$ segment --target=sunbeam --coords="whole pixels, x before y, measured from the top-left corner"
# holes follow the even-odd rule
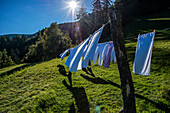
[[[76,19],[74,18],[75,16],[76,9],[80,8],[79,7],[79,2],[75,0],[69,0],[71,1],[67,1],[66,4],[67,5],[66,8],[69,8],[69,13],[72,12],[72,20]]]

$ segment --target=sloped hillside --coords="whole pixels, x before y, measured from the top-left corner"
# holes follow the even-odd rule
[[[84,71],[80,71],[72,73],[68,73],[68,68],[64,64],[66,58],[63,60],[57,58],[50,61],[29,65],[30,66],[25,68],[17,71],[13,68],[10,70],[11,74],[8,73],[6,74],[1,73],[0,78],[0,112],[50,112],[65,113],[69,112],[72,113],[80,111],[84,112],[88,112],[88,109],[92,113],[100,109],[102,113],[117,113],[123,106],[122,96],[121,94],[119,73],[118,71],[117,64],[111,63],[111,68],[106,68],[99,66],[96,64],[92,64],[91,71],[86,72]],[[126,45],[130,68],[132,70],[133,66],[133,62],[135,55],[136,46],[137,42],[137,36],[140,32],[140,34],[150,32],[156,29],[156,35],[154,43],[151,67],[151,75],[149,76],[136,75],[132,73],[133,80],[135,88],[137,112],[151,112],[160,113],[169,112],[170,108],[170,63],[169,59],[170,53],[170,30],[161,30],[169,27],[170,19],[169,15],[166,13],[158,13],[160,14],[149,16],[144,18],[138,19],[129,24],[124,30],[125,36],[127,37],[125,41]],[[165,24],[162,24],[163,21],[166,21]],[[153,28],[146,26],[154,26]],[[72,77],[70,80],[70,76]]]

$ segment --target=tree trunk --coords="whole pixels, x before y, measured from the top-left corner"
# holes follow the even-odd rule
[[[123,98],[124,108],[124,113],[136,113],[135,97],[134,92],[134,88],[131,74],[129,66],[129,64],[126,53],[123,37],[122,30],[122,18],[120,12],[116,10],[115,11],[111,10],[110,13],[111,24],[110,27],[111,31],[111,35],[112,37],[115,50],[117,62],[120,76],[121,82],[121,86]]]

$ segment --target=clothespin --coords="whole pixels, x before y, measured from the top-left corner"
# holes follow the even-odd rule
[[[156,30],[152,31],[155,32],[156,32]]]
[[[139,35],[137,36],[140,36],[140,32]]]
[[[101,26],[104,27],[106,25],[104,24]]]

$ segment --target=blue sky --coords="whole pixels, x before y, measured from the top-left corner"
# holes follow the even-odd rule
[[[70,13],[68,13],[70,9],[69,8],[65,8],[69,5],[65,3],[71,0],[0,0],[0,35],[9,34],[32,34],[46,27],[47,27],[53,22],[61,23],[74,21],[72,18],[72,14]],[[76,0],[78,1],[80,6],[83,4],[88,12],[91,12],[92,10],[92,4],[91,4],[93,0]]]

